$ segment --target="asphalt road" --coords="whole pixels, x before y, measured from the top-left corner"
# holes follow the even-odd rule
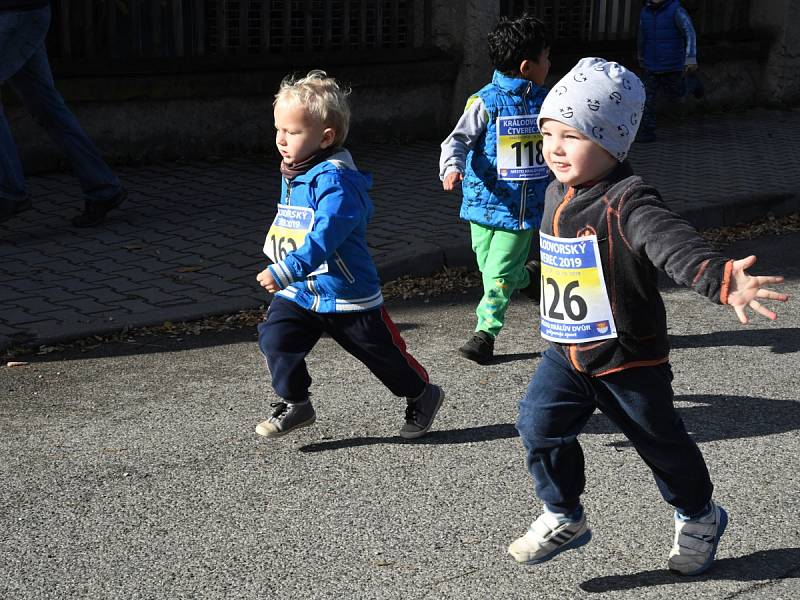
[[[660,498],[647,468],[607,419],[596,413],[582,438],[588,465],[585,506],[595,536],[590,544],[537,567],[517,566],[504,551],[539,512],[514,426],[518,402],[545,346],[535,333],[536,318],[528,301],[516,298],[497,346],[498,362],[482,368],[458,357],[454,351],[471,330],[477,292],[424,302],[388,305],[412,352],[448,392],[434,432],[416,443],[398,437],[405,402],[392,397],[362,366],[325,338],[309,358],[318,424],[289,437],[268,441],[252,433],[273,400],[252,330],[183,338],[145,338],[90,350],[29,357],[30,365],[0,370],[0,599],[126,598],[451,599],[694,598],[800,598],[799,373],[800,337],[798,234],[738,244],[729,252],[738,258],[755,249],[760,257],[758,273],[786,273],[790,303],[780,307],[776,324],[759,319],[742,328],[730,309],[716,306],[688,290],[664,287],[671,327],[677,405],[705,455],[716,486],[716,498],[731,514],[714,569],[701,578],[679,578],[664,570],[673,530],[671,509]]]

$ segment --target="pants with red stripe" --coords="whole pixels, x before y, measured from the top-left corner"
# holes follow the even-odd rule
[[[327,334],[349,353],[359,360],[396,396],[415,398],[421,394],[429,380],[428,373],[407,351],[404,340],[384,308],[352,313],[319,313],[305,309],[286,299],[274,297],[267,312],[266,318],[258,327],[260,349],[266,359],[272,378],[272,385],[277,395],[286,401],[292,403],[306,401],[312,380],[307,369],[305,358],[323,334]]]

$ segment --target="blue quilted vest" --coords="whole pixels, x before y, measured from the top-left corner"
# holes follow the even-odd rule
[[[685,65],[685,51],[686,43],[682,33],[675,23],[676,13],[680,6],[679,0],[668,0],[658,7],[648,3],[642,10],[640,18],[641,33],[644,41],[643,54],[643,65],[646,70],[657,73],[661,72],[682,71]]]
[[[525,79],[509,77],[495,70],[491,83],[474,94],[483,101],[488,117],[485,133],[467,154],[464,178],[462,185],[463,198],[460,213],[462,219],[486,226],[510,230],[538,229],[544,206],[544,194],[550,178],[522,181],[497,180],[497,139],[496,122],[498,116],[537,115],[546,95],[546,90]]]

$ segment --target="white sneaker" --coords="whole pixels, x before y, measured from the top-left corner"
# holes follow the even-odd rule
[[[712,565],[720,538],[724,532],[728,522],[728,516],[725,510],[712,501],[712,509],[707,515],[694,519],[687,519],[675,512],[675,535],[674,544],[669,554],[668,563],[669,570],[682,575],[697,575],[703,573]]]
[[[536,564],[547,561],[563,551],[576,548],[588,543],[591,538],[591,534],[585,514],[577,521],[568,520],[564,515],[559,515],[546,511],[532,523],[526,534],[513,542],[508,548],[508,552],[517,562],[527,564]]]

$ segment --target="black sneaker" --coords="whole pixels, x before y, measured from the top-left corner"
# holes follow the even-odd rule
[[[520,292],[526,296],[535,303],[539,304],[540,300],[541,286],[541,267],[538,260],[531,260],[525,264],[525,269],[530,273],[530,282],[528,286],[520,289]]]
[[[127,192],[123,187],[114,197],[107,201],[99,201],[92,199],[86,199],[84,207],[84,212],[72,219],[72,224],[76,227],[82,228],[94,226],[103,222],[108,212],[121,205],[127,198]]]
[[[293,430],[312,425],[316,419],[315,411],[310,401],[299,404],[288,404],[284,402],[278,402],[269,404],[275,409],[270,418],[258,424],[256,428],[256,433],[266,437],[278,437],[287,434]]]
[[[426,434],[431,427],[437,413],[445,398],[445,393],[439,386],[432,384],[427,384],[421,395],[415,399],[407,398],[406,422],[399,432],[401,437],[408,439],[418,438]]]
[[[3,222],[20,213],[31,208],[32,203],[29,197],[25,197],[23,200],[17,201],[3,201],[0,205],[0,222]]]
[[[457,350],[462,356],[479,364],[487,364],[493,357],[494,338],[486,332],[482,331],[477,331],[465,344]]]

